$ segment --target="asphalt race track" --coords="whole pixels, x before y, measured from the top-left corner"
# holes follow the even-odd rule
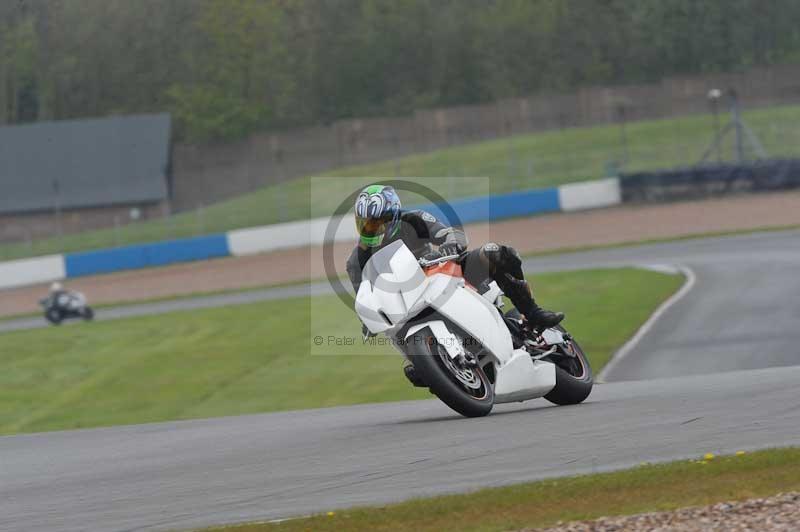
[[[245,520],[270,519],[361,504],[381,503],[419,496],[518,482],[542,477],[607,470],[640,463],[778,445],[800,444],[800,368],[781,368],[674,379],[599,385],[587,403],[573,407],[554,407],[542,400],[500,407],[489,417],[470,421],[457,416],[437,401],[409,402],[102,429],[0,437],[0,530],[115,530],[172,529]]]
[[[644,379],[800,364],[800,231],[763,233],[724,238],[702,239],[572,254],[525,261],[527,271],[631,265],[682,265],[688,267],[696,278],[694,285],[684,297],[667,310],[622,362],[613,364],[603,376],[605,381]]]
[[[527,260],[525,266],[530,271],[627,265],[684,265],[696,275],[695,285],[662,316],[609,372],[584,405],[557,408],[542,400],[498,407],[490,417],[474,420],[462,419],[434,400],[76,431],[0,437],[0,530],[127,530],[184,528],[226,522],[280,518],[360,504],[375,504],[553,476],[615,469],[640,463],[775,446],[800,445],[800,365],[800,332],[800,231],[698,240],[578,253]],[[295,287],[301,295],[309,288]]]

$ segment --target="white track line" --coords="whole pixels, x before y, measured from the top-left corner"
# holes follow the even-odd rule
[[[675,268],[685,276],[686,280],[680,290],[674,294],[660,305],[656,310],[638,330],[634,336],[629,340],[618,350],[614,354],[609,362],[597,377],[597,382],[604,382],[605,376],[627,356],[631,353],[636,346],[662,316],[668,310],[690,292],[696,282],[696,275],[689,267],[682,265],[677,265]],[[670,267],[668,266],[658,266],[662,271]],[[657,269],[656,267],[650,266],[643,266],[649,269]]]

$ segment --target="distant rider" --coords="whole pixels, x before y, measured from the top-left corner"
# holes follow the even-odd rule
[[[65,289],[60,282],[55,282],[51,284],[48,296],[41,301],[43,304],[57,308],[66,308],[71,300],[76,296],[81,295],[77,292],[75,292]]]
[[[488,243],[479,248],[462,255],[467,248],[467,238],[462,230],[445,225],[429,213],[422,210],[402,211],[399,197],[393,187],[375,184],[367,187],[358,195],[355,205],[355,220],[360,239],[347,261],[346,269],[356,293],[361,283],[363,268],[372,254],[381,248],[400,239],[419,258],[432,251],[432,244],[437,246],[442,256],[459,255],[465,279],[474,286],[478,286],[487,279],[493,279],[526,320],[525,329],[554,327],[564,319],[564,313],[545,310],[537,305],[522,272],[520,256],[514,248],[496,243]]]
[[[58,282],[55,282],[51,284],[49,293],[47,298],[42,301],[50,301],[52,305],[61,306],[61,302],[66,300],[61,296],[69,296],[69,292],[63,288],[62,284]]]

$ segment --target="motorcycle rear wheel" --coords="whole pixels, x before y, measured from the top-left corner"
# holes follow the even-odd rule
[[[569,350],[573,356],[561,354],[556,357],[549,357],[556,367],[556,385],[544,398],[557,405],[572,405],[582,403],[589,395],[593,387],[593,376],[591,367],[583,350],[575,340],[571,338],[564,349]],[[566,332],[562,327],[558,326],[559,331]]]
[[[457,367],[443,348],[427,328],[416,333],[408,339],[407,352],[415,370],[433,393],[453,410],[466,417],[481,417],[490,414],[494,404],[494,392],[493,385],[481,367],[465,369]]]

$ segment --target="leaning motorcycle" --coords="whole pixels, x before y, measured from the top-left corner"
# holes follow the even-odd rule
[[[44,316],[47,321],[54,325],[59,325],[66,319],[82,319],[85,321],[90,321],[94,319],[94,310],[88,305],[84,295],[77,292],[69,292],[48,297],[40,301],[40,305],[44,308]]]
[[[376,252],[365,265],[355,303],[356,312],[364,325],[374,334],[383,333],[389,337],[393,346],[413,365],[413,377],[407,373],[415,386],[426,387],[449,407],[466,417],[476,417],[488,415],[495,404],[524,401],[542,397],[560,406],[581,403],[589,396],[593,385],[592,371],[584,352],[563,326],[527,333],[521,329],[521,315],[515,310],[502,314],[502,292],[495,282],[483,283],[481,287],[470,286],[463,277],[457,256],[417,259],[402,241],[397,241]]]

